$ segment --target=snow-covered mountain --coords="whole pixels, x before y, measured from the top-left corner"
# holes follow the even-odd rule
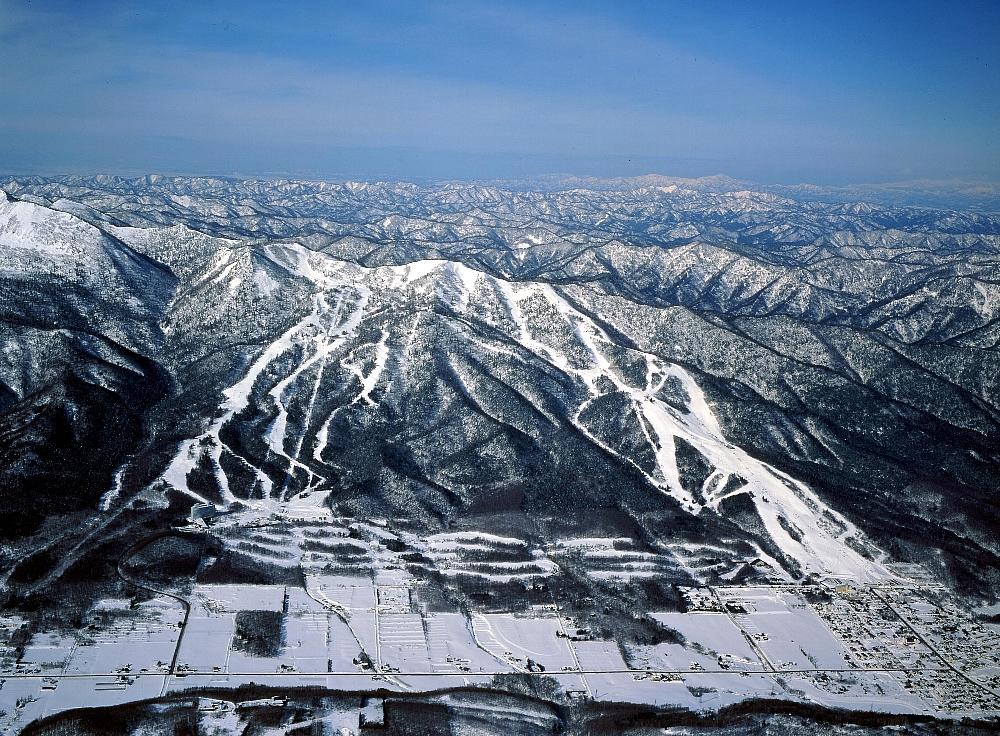
[[[8,537],[15,539],[33,530],[48,517],[95,507],[113,472],[142,435],[142,412],[165,394],[168,377],[156,360],[164,345],[160,325],[178,281],[164,266],[136,252],[114,236],[75,217],[31,202],[13,200],[0,192],[0,292],[3,312],[0,326],[0,497],[10,512],[1,524]]]
[[[1000,458],[997,346],[1000,333],[1000,218],[967,212],[789,200],[772,193],[660,180],[568,189],[446,184],[264,182],[181,178],[6,178],[0,210],[0,279],[5,295],[0,322],[0,422],[17,447],[0,458],[9,489],[31,481],[49,490],[30,525],[7,526],[12,550],[52,549],[52,512],[98,519],[122,509],[165,507],[177,516],[203,500],[224,508],[270,507],[305,492],[331,491],[330,506],[343,517],[397,517],[426,534],[457,528],[488,533],[516,518],[533,545],[550,545],[569,527],[586,537],[626,537],[639,557],[623,578],[636,584],[828,576],[879,578],[891,561],[918,560],[964,591],[989,600],[997,596]],[[608,557],[591,556],[591,579],[598,580]],[[80,549],[72,532],[54,545]],[[40,430],[45,412],[62,414]]]

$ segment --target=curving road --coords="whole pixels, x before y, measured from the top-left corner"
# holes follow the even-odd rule
[[[178,657],[190,614],[191,606],[189,601],[172,592],[151,586],[132,577],[124,569],[125,563],[132,557],[153,543],[163,538],[179,534],[174,530],[158,532],[137,542],[130,547],[120,556],[116,566],[116,572],[119,578],[126,583],[136,588],[173,599],[180,603],[184,609],[184,613],[174,650],[166,677],[174,675],[176,671]],[[166,678],[163,686],[166,687]]]

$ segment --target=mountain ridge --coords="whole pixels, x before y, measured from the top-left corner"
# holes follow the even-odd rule
[[[202,501],[246,503],[262,489],[342,488],[344,509],[408,508],[431,525],[506,491],[523,504],[562,504],[543,483],[514,480],[529,469],[599,508],[622,505],[566,468],[568,457],[586,458],[622,488],[637,521],[663,497],[684,507],[715,491],[661,476],[670,456],[712,454],[709,445],[668,443],[679,431],[707,437],[715,431],[684,429],[680,398],[640,399],[654,372],[704,390],[729,443],[748,448],[749,456],[817,485],[832,514],[853,514],[852,493],[880,506],[916,482],[945,506],[949,533],[978,539],[974,553],[995,560],[998,552],[973,521],[973,509],[991,509],[986,490],[996,475],[997,405],[994,349],[998,332],[996,281],[999,223],[985,216],[866,208],[861,213],[743,192],[653,191],[533,193],[494,189],[468,197],[460,186],[274,184],[178,179],[119,180],[34,178],[14,186],[23,195],[76,210],[126,247],[170,269],[178,283],[159,322],[163,343],[146,350],[173,387],[145,412],[147,465],[160,475],[126,473],[122,503],[141,497],[153,502],[169,486]],[[964,552],[943,565],[923,550],[930,517],[898,508],[891,512],[908,531],[894,539],[865,517],[855,521],[893,554],[920,559],[948,578]],[[752,533],[756,521],[739,522],[778,575],[802,565],[787,515]],[[991,598],[996,574],[990,564],[963,582],[977,595]],[[454,447],[427,443],[444,426],[454,433]],[[559,429],[561,448],[546,441],[534,422]],[[152,199],[173,222],[150,221]],[[687,236],[663,240],[662,222]],[[245,377],[278,342],[248,386]],[[478,465],[490,481],[475,491]],[[419,375],[399,373],[415,359]],[[892,293],[874,300],[871,293],[889,286]],[[941,495],[942,482],[964,490]],[[849,229],[815,235],[849,221]]]

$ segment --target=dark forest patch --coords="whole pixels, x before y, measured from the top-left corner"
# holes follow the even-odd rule
[[[280,654],[284,641],[283,614],[279,611],[257,610],[239,611],[235,618],[235,629],[232,642],[233,649],[258,657],[276,657]]]

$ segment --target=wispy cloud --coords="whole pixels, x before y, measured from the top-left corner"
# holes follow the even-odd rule
[[[708,170],[746,175],[865,166],[899,172],[921,161],[939,167],[983,153],[974,133],[927,145],[937,131],[861,97],[845,102],[846,87],[826,84],[814,90],[762,72],[734,57],[720,57],[692,47],[690,40],[635,26],[595,9],[542,8],[469,2],[374,6],[362,12],[317,6],[288,9],[218,5],[149,9],[111,2],[97,3],[85,13],[72,4],[42,8],[0,0],[0,45],[9,70],[0,80],[5,109],[0,121],[0,154],[27,160],[26,145],[48,153],[77,146],[94,158],[131,159],[139,167],[151,141],[173,141],[180,159],[268,169],[335,149],[405,149],[468,157],[538,156],[539,161],[628,159],[701,161]]]

